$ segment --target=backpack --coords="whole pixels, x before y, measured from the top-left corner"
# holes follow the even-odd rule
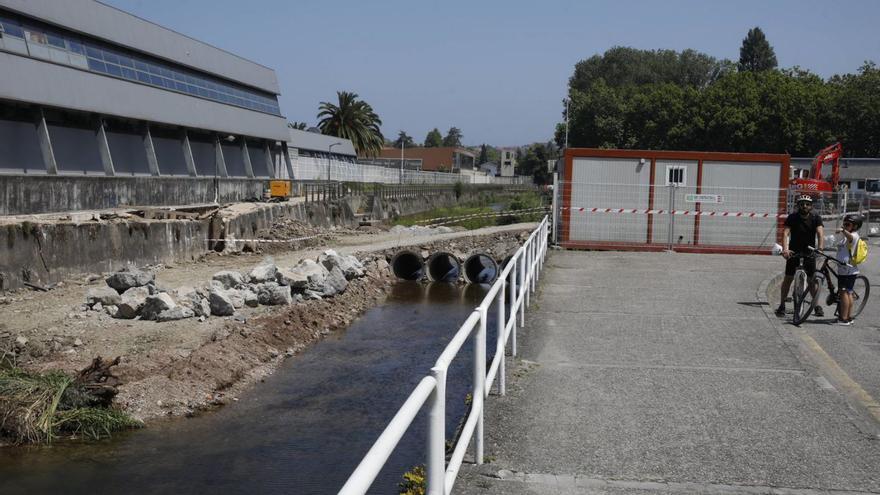
[[[866,260],[868,253],[868,246],[867,242],[863,238],[859,238],[853,250],[853,246],[849,246],[851,255],[850,264],[854,265],[858,265],[862,263]]]

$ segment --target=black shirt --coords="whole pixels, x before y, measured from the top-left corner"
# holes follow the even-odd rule
[[[811,212],[808,217],[804,218],[797,212],[789,215],[784,223],[790,230],[789,250],[802,253],[807,251],[807,246],[816,247],[817,228],[823,226],[823,222],[821,216]]]

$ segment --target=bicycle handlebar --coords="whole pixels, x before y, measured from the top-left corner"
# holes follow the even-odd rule
[[[851,267],[854,266],[848,263],[845,263],[836,258],[826,254],[815,248],[816,247],[808,246],[807,247],[812,253],[821,255],[826,258],[834,261],[840,265]]]

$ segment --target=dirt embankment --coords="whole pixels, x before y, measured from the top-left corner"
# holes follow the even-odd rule
[[[104,285],[104,276],[69,282],[49,292],[19,292],[0,295],[0,356],[12,357],[18,365],[34,370],[62,369],[70,372],[84,368],[96,356],[123,357],[116,373],[123,382],[115,404],[134,416],[145,420],[174,415],[188,415],[236,399],[242,390],[274,371],[278,364],[331,333],[341,331],[366,310],[381,303],[394,282],[386,261],[400,249],[418,250],[426,255],[442,249],[463,258],[474,252],[488,252],[500,261],[523,241],[526,224],[418,237],[378,232],[354,235],[341,235],[330,244],[295,251],[273,248],[273,261],[279,266],[291,266],[305,258],[315,259],[322,250],[332,248],[344,254],[355,253],[365,266],[365,276],[351,281],[344,293],[331,298],[298,302],[288,306],[243,308],[232,317],[213,317],[200,321],[196,318],[160,323],[152,321],[114,319],[99,311],[89,311],[83,304],[88,288]],[[213,255],[201,261],[177,266],[152,267],[158,285],[169,289],[208,282],[216,271],[231,269],[246,272],[264,260],[266,253],[246,253],[233,255]]]

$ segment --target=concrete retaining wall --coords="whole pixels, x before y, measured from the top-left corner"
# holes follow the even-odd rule
[[[266,179],[225,179],[182,177],[131,177],[16,175],[0,175],[0,215],[10,215],[67,212],[134,206],[174,206],[213,203],[219,193],[219,203],[241,202],[254,198],[262,199],[267,183]]]
[[[105,222],[39,224],[24,222],[0,227],[0,290],[20,288],[25,281],[46,285],[95,273],[111,272],[130,264],[141,266],[149,264],[182,262],[194,260],[211,249],[223,249],[225,243],[209,243],[209,239],[227,238],[250,239],[279,219],[292,219],[320,227],[341,226],[354,227],[359,222],[355,215],[358,210],[373,211],[376,219],[388,218],[390,212],[405,215],[456,204],[459,200],[451,193],[447,195],[377,201],[368,205],[369,197],[354,197],[332,203],[266,203],[255,205],[254,211],[202,220],[136,220]],[[467,196],[461,199],[475,200],[478,196]]]

